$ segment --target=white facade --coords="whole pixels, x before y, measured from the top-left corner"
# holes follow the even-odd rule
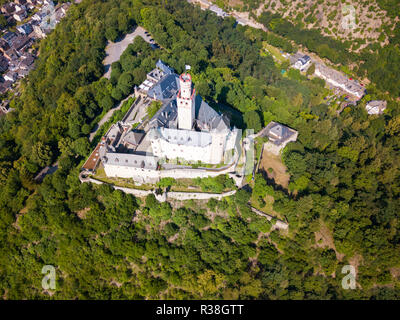
[[[354,81],[349,79],[339,72],[335,70],[322,65],[318,64],[315,70],[315,75],[323,79],[334,87],[338,87],[352,95],[353,95],[360,99],[362,98],[365,92],[364,88]]]

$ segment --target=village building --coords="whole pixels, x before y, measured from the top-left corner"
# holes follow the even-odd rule
[[[0,39],[0,50],[3,54],[4,53],[10,49],[10,47],[8,43],[3,39]]]
[[[0,82],[0,94],[3,94],[12,87],[13,82],[4,80],[4,78],[2,78]]]
[[[217,14],[217,16],[224,18],[228,16],[229,16],[226,12],[217,6],[215,5],[210,5],[208,9],[216,14]]]
[[[30,45],[31,40],[28,36],[24,35],[18,35],[14,40],[12,45],[12,49],[15,49],[16,51],[20,51],[24,49],[28,46]]]
[[[264,149],[276,155],[280,155],[281,152],[289,142],[295,142],[298,136],[298,132],[286,126],[276,122],[272,121],[262,130],[259,136],[264,137],[268,137],[268,141],[264,145]]]
[[[368,114],[373,115],[378,115],[383,113],[387,106],[387,101],[381,100],[372,100],[374,101],[369,101],[366,106],[366,111],[367,109]]]
[[[325,80],[329,84],[334,87],[342,89],[345,92],[359,100],[365,95],[365,88],[356,81],[348,77],[342,73],[334,69],[328,67],[320,63],[316,63],[315,66],[316,66],[315,71],[315,75]]]
[[[4,4],[1,8],[1,12],[7,15],[10,15],[14,13],[15,11],[15,4],[11,2]]]
[[[4,72],[7,71],[9,64],[7,59],[2,55],[0,57],[0,72]]]
[[[15,38],[17,37],[17,34],[13,32],[9,31],[10,32],[5,33],[2,37],[1,39],[3,40],[11,47]]]
[[[13,83],[17,80],[18,76],[16,72],[10,70],[3,76],[6,81],[9,81]]]
[[[10,63],[14,61],[18,61],[16,60],[20,57],[19,56],[17,52],[14,48],[12,48],[8,50],[4,53],[4,55],[10,62]]]
[[[301,57],[294,63],[293,67],[301,71],[305,71],[311,64],[311,58],[307,55],[305,55]]]
[[[13,14],[13,18],[17,21],[20,22],[26,19],[27,17],[27,12],[25,10],[21,10]]]
[[[22,12],[26,12],[27,8],[26,10],[26,6],[20,4],[16,4],[15,7],[15,12],[17,13]]]
[[[28,35],[33,32],[33,29],[31,24],[29,23],[25,23],[25,24],[18,26],[17,25],[17,29],[21,34]]]

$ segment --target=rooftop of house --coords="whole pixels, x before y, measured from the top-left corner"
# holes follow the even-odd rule
[[[156,67],[163,71],[166,74],[170,74],[174,73],[174,69],[170,67],[161,60],[159,59],[156,64]]]
[[[12,42],[17,36],[16,33],[10,31],[6,33],[2,36],[2,40],[3,38],[10,46]]]
[[[366,106],[366,109],[369,114],[381,114],[386,109],[387,105],[387,101],[383,100],[372,100],[374,101],[369,101]]]
[[[149,124],[149,128],[157,127],[177,128],[177,111],[176,100],[172,99],[171,100],[163,105],[156,113],[151,120]]]
[[[224,17],[228,15],[224,10],[215,5],[211,5],[208,9],[215,13],[219,16],[220,16]]]
[[[24,35],[20,35],[16,37],[12,45],[12,46],[14,49],[19,50],[25,46],[31,40],[28,36]]]
[[[10,49],[10,48],[9,44],[5,41],[6,40],[0,39],[0,48],[2,51],[6,51]]]
[[[208,130],[206,131],[217,130],[222,131],[230,128],[230,124],[229,119],[225,116],[220,114],[211,107],[204,101],[200,95],[197,95],[195,99],[195,119],[198,127],[202,130]]]
[[[272,142],[277,145],[279,145],[283,143],[296,134],[298,132],[284,125],[272,121],[262,130],[264,131],[262,135],[263,136],[267,136],[271,142]]]
[[[23,67],[25,67],[29,68],[33,64],[35,59],[33,55],[29,54],[28,54],[22,59],[21,63]]]
[[[153,99],[160,100],[166,100],[172,98],[177,93],[179,86],[179,79],[178,75],[174,73],[170,73],[165,76],[157,83],[148,90],[148,96],[152,97]]]
[[[303,65],[310,61],[312,59],[307,55],[305,55],[299,59],[297,60]]]
[[[17,29],[22,32],[26,34],[29,34],[34,31],[33,30],[32,25],[29,23],[25,23],[25,24],[18,26]]]

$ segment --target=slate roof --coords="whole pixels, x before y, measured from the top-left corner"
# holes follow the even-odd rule
[[[179,88],[179,78],[177,74],[173,73],[169,74],[164,77],[155,85],[148,91],[148,96],[152,98],[154,98],[158,100],[166,100],[172,98],[176,93]]]
[[[159,137],[167,141],[172,144],[181,145],[191,146],[196,147],[204,147],[212,143],[212,137],[210,133],[206,132],[202,132],[189,130],[185,130],[169,128],[160,128],[155,128],[151,129],[152,132],[150,136],[155,137]]]
[[[15,33],[10,31],[3,35],[2,39],[3,39],[11,46],[13,44],[13,40],[18,36]]]
[[[229,121],[226,116],[221,115],[206,103],[201,97],[202,96],[197,95],[195,99],[195,117],[197,124],[201,129],[212,130],[217,130],[221,131],[227,129],[229,129],[230,125]]]
[[[153,156],[142,155],[136,154],[111,153],[110,153],[108,151],[102,159],[103,163],[112,165],[123,166],[133,167],[147,169],[153,169],[153,170],[157,169],[157,158]]]
[[[33,32],[33,29],[31,24],[27,23],[22,25],[18,27],[17,26],[18,31],[23,32],[21,33],[29,34]]]
[[[288,139],[292,136],[296,134],[296,131],[286,126],[272,121],[266,126],[264,135],[268,136],[269,140],[271,140],[274,144],[279,145]]]
[[[309,60],[310,62],[310,57],[307,55],[305,55],[298,60],[299,61],[303,64],[301,65],[305,65]]]

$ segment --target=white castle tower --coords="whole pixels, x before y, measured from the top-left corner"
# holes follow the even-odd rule
[[[195,88],[192,89],[192,82],[190,74],[186,73],[180,75],[180,89],[177,98],[178,120],[178,129],[192,130],[195,113]]]

